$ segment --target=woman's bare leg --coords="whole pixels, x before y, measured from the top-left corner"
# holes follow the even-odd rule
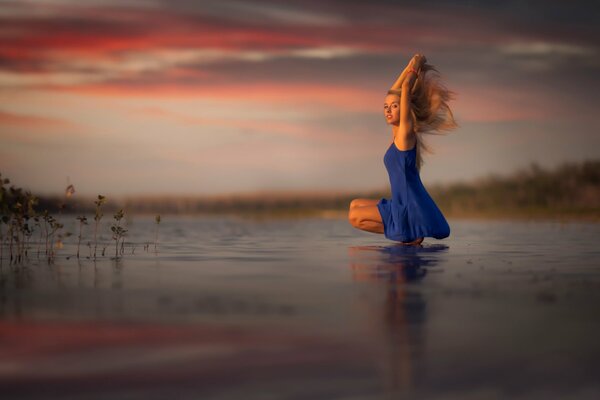
[[[378,200],[370,199],[355,199],[350,203],[349,221],[356,228],[370,232],[383,234],[384,230],[383,223],[377,206]],[[399,242],[405,245],[419,245],[423,242],[424,238],[417,238],[416,240],[409,242]],[[366,205],[359,205],[361,204],[368,204]]]
[[[367,205],[365,206],[351,206],[349,214],[349,220],[352,225],[357,228],[363,230],[370,232],[384,234],[384,227],[377,205]]]

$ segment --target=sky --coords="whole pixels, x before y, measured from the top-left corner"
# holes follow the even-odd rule
[[[533,162],[544,167],[600,158],[600,120],[595,116],[600,98],[600,7],[593,1],[367,1],[87,0],[0,1],[0,173],[16,185],[41,194],[60,194],[70,182],[82,195],[204,195],[279,190],[325,190],[358,191],[384,188],[390,183],[382,160],[393,134],[383,118],[383,97],[414,54],[421,53],[438,69],[443,83],[457,95],[449,104],[460,127],[446,135],[432,135],[424,138],[435,153],[425,155],[421,177],[426,186],[472,180],[492,174],[508,174]]]

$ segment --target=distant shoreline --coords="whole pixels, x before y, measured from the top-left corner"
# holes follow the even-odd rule
[[[600,160],[574,163],[566,163],[552,170],[543,169],[535,163],[508,176],[491,176],[471,182],[442,185],[431,185],[425,188],[446,218],[490,220],[539,220],[600,222]],[[379,190],[350,192],[332,192],[298,191],[204,196],[137,196],[121,199],[108,197],[102,211],[107,215],[123,208],[125,215],[233,215],[255,219],[307,217],[334,218],[346,218],[351,201],[356,198],[380,199],[392,197],[388,188]],[[80,196],[76,192],[68,198],[64,196],[40,197],[35,210],[40,213],[47,209],[52,215],[58,214],[93,215],[95,208],[93,197]],[[8,205],[17,201],[7,196]]]
[[[532,212],[521,211],[513,213],[485,213],[459,214],[445,213],[444,215],[448,220],[507,221],[511,221],[522,222],[526,221],[537,222],[558,222],[560,223],[577,222],[600,223],[600,212],[587,214],[575,213],[570,214],[566,213]],[[292,210],[271,212],[268,210],[257,212],[224,212],[210,213],[204,212],[182,213],[165,213],[161,214],[164,220],[168,220],[169,216],[180,217],[207,217],[211,218],[228,217],[232,217],[251,220],[267,220],[290,219],[316,218],[327,219],[348,219],[348,210],[332,210]],[[128,215],[135,217],[154,217],[157,213],[145,212],[133,212]],[[75,216],[75,213],[67,212],[62,216]]]
[[[600,213],[588,214],[559,214],[537,213],[527,213],[523,212],[514,214],[506,213],[503,214],[499,213],[455,214],[447,214],[443,215],[448,219],[463,220],[486,220],[495,221],[499,220],[506,221],[512,220],[519,221],[531,221],[540,222],[544,221],[553,222],[581,222],[600,223]],[[343,211],[325,210],[320,216],[324,218],[341,219],[346,219],[348,215],[348,211]]]

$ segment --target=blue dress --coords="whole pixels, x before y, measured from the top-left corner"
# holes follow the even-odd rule
[[[384,163],[389,175],[392,197],[391,199],[381,198],[377,205],[384,227],[384,234],[386,238],[397,241],[408,242],[421,237],[430,237],[441,239],[448,237],[450,233],[449,225],[441,212],[426,190],[421,181],[418,169],[416,167],[416,146],[409,150],[399,150],[393,141],[384,156]]]

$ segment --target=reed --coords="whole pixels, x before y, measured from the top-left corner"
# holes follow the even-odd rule
[[[6,190],[4,186],[10,183],[10,180],[7,178],[2,178],[2,174],[0,172],[0,264],[3,257],[4,240],[3,229],[3,225],[8,225],[9,219],[9,209],[8,202],[6,198]]]
[[[34,218],[34,224],[36,228],[37,226],[39,233],[39,238],[37,246],[37,256],[39,260],[39,258],[40,248],[42,240],[42,229],[40,219],[40,215],[35,215]]]
[[[37,197],[33,196],[30,191],[25,191],[12,185],[8,189],[3,186],[10,184],[9,178],[2,178],[0,173],[0,261],[4,256],[4,245],[5,239],[3,225],[7,225],[7,236],[9,240],[10,263],[21,263],[28,254],[29,242],[33,232],[30,221],[35,214],[34,206],[38,201]]]
[[[9,246],[9,252],[10,256],[9,263],[12,263],[14,258],[13,249],[13,241],[15,240],[14,229],[14,219],[12,215],[10,215],[9,223],[8,226]]]
[[[156,227],[155,232],[155,241],[154,246],[155,252],[157,252],[158,238],[158,230],[161,219],[160,215],[156,215],[155,220]]]
[[[123,209],[120,209],[114,216],[116,223],[111,226],[111,230],[113,233],[113,238],[115,241],[115,256],[117,260],[119,256],[119,240],[125,236],[127,230],[120,226],[120,222],[124,215]]]
[[[20,235],[22,231],[23,227],[23,208],[21,202],[18,200],[14,206],[14,210],[11,227],[11,235],[13,236],[15,245],[15,262],[18,263],[22,261],[21,256],[21,243],[22,241]]]
[[[45,248],[45,254],[48,255],[48,239],[49,237],[48,232],[48,228],[49,220],[51,217],[49,214],[48,210],[45,210],[43,214],[42,213],[42,217],[44,221],[44,228]]]
[[[54,260],[56,254],[55,252],[55,248],[54,239],[56,232],[63,228],[64,226],[63,224],[57,221],[54,217],[50,216],[49,219],[50,229],[49,233],[50,239],[50,252],[48,256],[48,261],[51,262]]]
[[[64,225],[60,220],[49,213],[48,208],[39,214],[34,207],[39,204],[39,198],[13,185],[6,187],[11,181],[0,174],[0,264],[4,258],[4,247],[8,245],[10,256],[10,263],[22,263],[29,255],[30,242],[37,228],[39,232],[39,239],[37,245],[37,257],[40,257],[42,242],[45,247],[45,253],[48,263],[52,263],[57,255],[57,249],[61,249],[64,245],[62,239],[71,236],[71,232],[63,231]],[[126,213],[121,208],[114,216],[115,223],[111,225],[112,237],[115,241],[115,255],[117,259],[125,253],[125,237],[128,231],[120,224]],[[89,258],[98,259],[98,238],[101,219],[103,218],[102,206],[107,202],[106,197],[99,194],[95,202],[93,252],[91,242],[87,240],[87,246],[89,250]],[[84,225],[88,225],[88,218],[84,215],[80,215],[75,218],[79,221],[79,231],[77,241],[77,258],[80,258],[81,243],[84,238]],[[159,225],[161,221],[160,215],[156,215],[155,220],[156,225],[154,247],[157,252],[159,238]],[[69,183],[65,193],[67,200],[75,193],[75,187]],[[66,200],[58,203],[59,218],[67,204]],[[102,244],[101,256],[104,256],[108,245]],[[135,254],[135,243],[126,243],[131,246],[131,253]],[[143,247],[148,250],[150,242]],[[7,226],[6,231],[3,225]]]
[[[101,211],[101,207],[106,201],[106,200],[105,196],[99,195],[98,194],[98,198],[93,202],[96,206],[94,220],[95,220],[94,239],[94,249],[93,258],[96,259],[97,255],[97,238],[98,226],[103,214]]]
[[[82,237],[82,233],[83,225],[88,225],[87,218],[84,216],[79,216],[75,219],[79,220],[79,233],[78,237],[77,254],[77,258],[81,257],[80,256],[80,246]]]
[[[63,234],[61,230],[65,226],[61,223],[58,223],[58,219],[55,219],[55,222],[59,224],[55,227],[56,242],[57,243],[53,244],[52,251],[53,257],[55,253],[54,250],[55,248],[59,248],[59,249],[63,247],[63,240],[62,242],[63,236],[68,237],[70,236],[70,232],[66,232]],[[66,208],[66,203],[61,201],[58,205],[59,215],[58,213],[58,218],[60,218],[62,214],[62,210]]]

